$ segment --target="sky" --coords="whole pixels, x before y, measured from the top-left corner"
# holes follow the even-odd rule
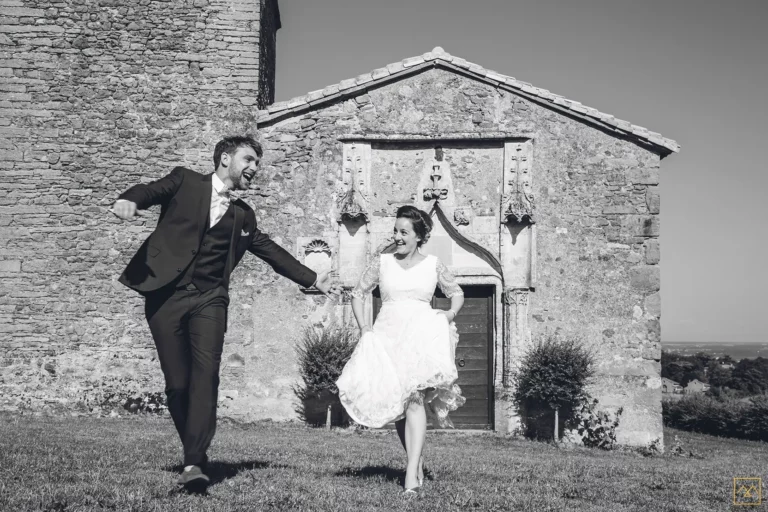
[[[279,0],[282,25],[277,37],[276,101],[286,100],[440,46],[449,53],[655,131],[682,144],[681,152],[664,158],[661,167],[661,248],[662,342],[766,342],[768,271],[764,268],[768,243],[764,220],[768,215],[768,175],[765,160],[768,137],[768,20],[768,0],[469,0]]]

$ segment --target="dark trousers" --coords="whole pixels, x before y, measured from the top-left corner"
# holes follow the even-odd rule
[[[169,288],[146,294],[145,313],[154,340],[165,379],[168,408],[184,447],[184,465],[203,465],[207,461],[206,452],[215,434],[219,378],[219,371],[226,325],[228,298],[227,290],[222,286],[203,292],[197,290],[192,284],[182,289]]]

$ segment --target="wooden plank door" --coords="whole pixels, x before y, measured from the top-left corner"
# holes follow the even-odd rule
[[[466,400],[466,404],[450,414],[455,427],[463,429],[493,429],[493,383],[491,370],[493,327],[493,298],[494,288],[490,286],[462,286],[465,296],[464,305],[455,320],[459,337],[456,353],[456,364],[458,372],[458,383]],[[438,288],[433,301],[433,308],[450,309],[450,299],[445,298]]]
[[[458,373],[458,383],[466,400],[466,404],[449,415],[457,429],[492,429],[494,420],[493,415],[493,376],[491,370],[494,320],[493,315],[493,286],[469,286],[462,286],[465,296],[464,306],[455,320],[459,336],[459,341],[456,352],[456,362]],[[438,288],[432,302],[432,307],[446,310],[450,308],[450,300],[445,297]],[[373,310],[375,320],[381,307],[380,295],[377,287],[373,294]]]

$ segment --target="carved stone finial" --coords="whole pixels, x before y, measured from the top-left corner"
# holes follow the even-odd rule
[[[534,223],[535,200],[532,191],[530,176],[531,160],[531,142],[508,143],[505,148],[504,192],[502,198],[501,223],[513,222],[518,223],[526,221]]]
[[[361,219],[366,222],[369,222],[368,202],[366,197],[361,189],[361,185],[365,179],[363,169],[361,168],[364,164],[364,156],[359,148],[352,144],[349,148],[345,147],[345,172],[349,173],[348,186],[347,190],[342,193],[337,201],[337,222],[341,223],[346,219],[356,220]]]
[[[512,222],[523,222],[527,219],[531,224],[535,223],[534,214],[535,204],[533,195],[521,190],[517,190],[504,197],[504,208],[502,212],[503,223]]]
[[[367,202],[362,194],[355,185],[355,180],[353,180],[352,185],[348,191],[339,199],[339,213],[337,221],[341,222],[346,219],[353,219],[362,218],[365,222],[369,221],[366,205]]]
[[[431,187],[424,188],[423,195],[425,201],[436,200],[445,200],[448,196],[448,188],[442,188],[439,183],[443,176],[440,163],[436,160],[432,167],[432,171],[430,178],[432,183]]]

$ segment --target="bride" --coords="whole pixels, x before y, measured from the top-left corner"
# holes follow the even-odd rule
[[[337,382],[341,402],[353,420],[363,425],[376,428],[393,421],[408,458],[404,485],[406,493],[415,493],[423,484],[423,464],[421,456],[426,436],[427,417],[433,425],[444,427],[452,426],[447,412],[455,410],[466,402],[456,382],[458,377],[454,360],[458,335],[453,321],[464,302],[463,293],[454,277],[436,256],[422,254],[418,248],[428,241],[433,222],[426,213],[412,206],[398,208],[393,238],[396,248],[395,254],[381,254],[369,264],[352,294],[352,309],[362,333],[359,343]],[[381,292],[383,306],[373,327],[368,324],[363,311],[364,297],[378,285]],[[447,311],[432,309],[430,303],[437,284],[451,301],[451,308]]]

